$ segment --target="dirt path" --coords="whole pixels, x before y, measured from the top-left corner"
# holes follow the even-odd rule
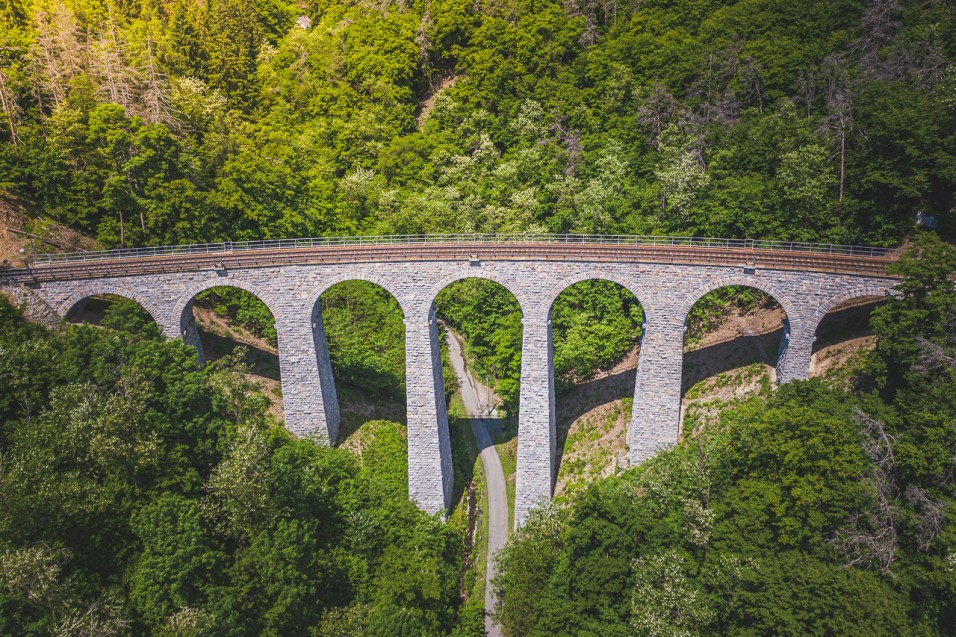
[[[446,330],[449,337],[447,341],[450,361],[458,378],[461,394],[466,411],[469,416],[479,416],[470,420],[472,430],[479,448],[486,478],[488,492],[489,530],[485,594],[485,630],[488,637],[500,637],[502,633],[499,626],[495,624],[488,613],[496,605],[492,583],[496,573],[494,555],[504,547],[508,533],[508,504],[504,473],[501,462],[488,430],[488,420],[480,417],[487,414],[491,407],[483,397],[489,395],[488,389],[477,383],[468,371],[463,358],[461,344],[456,334],[452,330]]]

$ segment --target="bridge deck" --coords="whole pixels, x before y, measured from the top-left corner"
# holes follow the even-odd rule
[[[203,254],[182,254],[40,264],[27,268],[0,272],[0,277],[21,283],[218,269],[240,269],[287,265],[413,261],[581,261],[627,263],[656,263],[688,265],[725,265],[746,268],[819,272],[867,276],[886,276],[885,267],[896,260],[891,256],[853,256],[793,250],[583,243],[488,243],[441,243],[346,246],[332,246],[212,252]]]

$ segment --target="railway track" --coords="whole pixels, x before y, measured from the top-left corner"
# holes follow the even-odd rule
[[[202,254],[180,254],[126,258],[122,257],[85,261],[56,262],[0,272],[0,278],[16,283],[39,283],[45,281],[207,270],[224,270],[312,264],[426,261],[462,261],[476,263],[487,261],[587,261],[596,262],[731,266],[756,269],[824,272],[844,275],[887,276],[885,267],[896,260],[891,256],[854,256],[791,250],[586,243],[485,243],[441,243],[311,247],[209,252]]]

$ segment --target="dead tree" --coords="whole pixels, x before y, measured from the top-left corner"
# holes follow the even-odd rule
[[[893,438],[886,431],[882,423],[859,410],[853,418],[861,429],[864,453],[871,462],[872,467],[865,479],[871,492],[872,501],[867,509],[855,513],[837,535],[834,543],[849,559],[847,566],[871,563],[878,565],[884,573],[888,573],[895,561],[898,548],[899,490],[896,473],[896,462],[893,450]]]
[[[808,70],[801,70],[799,73],[797,83],[800,94],[805,106],[807,119],[811,117],[813,101],[816,95],[817,88],[815,71],[812,68]]]
[[[156,65],[151,35],[147,34],[146,41],[145,59],[140,76],[142,77],[139,100],[142,105],[142,115],[147,122],[156,123],[171,123],[174,119],[166,99],[166,79],[159,71]]]
[[[15,122],[19,114],[19,107],[17,103],[15,94],[9,87],[3,68],[0,66],[0,105],[3,109],[9,129],[11,142],[14,147],[18,146],[17,134]]]
[[[81,73],[85,64],[85,51],[80,42],[75,18],[62,3],[58,2],[52,5],[52,13],[41,11],[36,13],[34,27],[37,36],[31,54],[33,65],[41,79],[38,93],[46,92],[57,106],[66,99],[69,81]],[[42,97],[38,94],[38,102],[42,104]]]
[[[135,72],[126,61],[127,57],[126,45],[119,36],[117,27],[110,9],[108,20],[104,31],[99,34],[99,38],[95,46],[96,53],[92,61],[96,73],[104,84],[101,91],[105,93],[109,101],[123,106],[127,111],[131,111],[133,105],[131,84],[135,81]]]
[[[661,148],[663,140],[663,132],[679,113],[679,103],[666,89],[662,83],[658,82],[645,91],[638,91],[636,96],[638,101],[637,118],[638,124],[652,131],[652,137],[657,148]]]
[[[845,189],[847,138],[853,126],[853,100],[847,67],[844,60],[836,56],[831,56],[824,61],[824,68],[826,79],[826,98],[828,110],[828,114],[824,122],[825,128],[835,133],[838,149],[840,167],[839,174],[839,202],[843,202]]]

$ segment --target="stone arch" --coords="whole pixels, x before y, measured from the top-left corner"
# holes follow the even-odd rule
[[[367,284],[373,294],[377,295],[383,292],[390,298],[389,305],[393,300],[401,315],[401,334],[389,331],[393,324],[364,323],[364,333],[389,334],[389,342],[407,347],[408,337],[407,332],[406,305],[400,295],[398,286],[386,276],[351,272],[347,271],[321,280],[310,292],[303,306],[297,306],[294,329],[303,329],[310,335],[325,403],[328,409],[333,405],[335,410],[334,421],[337,430],[339,419],[337,382],[345,382],[355,386],[354,379],[350,380],[344,372],[346,368],[333,369],[331,351],[335,351],[336,343],[328,340],[322,299],[328,295],[335,286],[360,283]],[[408,376],[407,363],[396,377],[391,376],[391,371],[386,371],[387,376],[405,385],[405,390],[388,396],[388,402],[402,404],[407,410],[408,400]],[[371,401],[371,405],[377,409],[381,404],[384,393]],[[303,325],[299,315],[310,322]],[[374,373],[380,374],[384,371],[379,367]],[[376,417],[387,417],[384,412]],[[329,417],[331,423],[334,417]]]
[[[815,333],[820,324],[827,314],[841,304],[854,299],[868,297],[881,297],[885,298],[892,294],[892,289],[889,285],[865,284],[865,285],[852,288],[835,295],[822,298],[811,320],[813,321],[807,326],[812,329],[812,333]]]
[[[514,285],[513,281],[497,273],[479,268],[472,268],[457,271],[445,276],[431,287],[424,301],[424,306],[422,315],[426,320],[431,312],[438,294],[449,285],[458,281],[471,278],[489,280],[503,286],[517,301],[524,320],[532,315],[533,304],[525,293]],[[410,318],[406,313],[406,319]]]
[[[632,294],[638,301],[644,310],[646,319],[648,304],[651,296],[648,291],[634,285],[632,281],[615,273],[598,271],[587,273],[582,273],[564,279],[549,290],[545,298],[548,310],[548,315],[549,320],[555,302],[562,293],[574,285],[587,281],[606,281],[617,284]]]
[[[556,427],[555,439],[554,478],[556,491],[561,480],[561,471],[565,461],[565,455],[568,450],[570,427],[585,415],[589,409],[610,404],[613,400],[625,396],[612,394],[614,385],[609,385],[603,390],[592,391],[583,401],[579,394],[577,399],[573,401],[556,393],[554,404]],[[642,336],[649,319],[649,305],[652,295],[649,290],[634,285],[634,280],[616,273],[603,271],[599,267],[590,271],[582,272],[566,278],[550,288],[544,298],[547,305],[547,316],[549,323],[553,323],[555,305],[559,297],[575,285],[587,282],[601,282],[614,284],[629,293],[639,305],[643,313]],[[644,397],[636,393],[636,368],[616,372],[613,376],[624,376],[631,375],[628,397],[632,399],[632,410],[641,410],[644,406]],[[610,381],[610,374],[601,380],[594,381],[582,380],[597,387],[601,383]],[[594,431],[593,424],[586,421],[577,426]],[[583,403],[588,407],[583,411],[577,411],[573,403]],[[643,354],[638,355],[638,366],[642,360]],[[556,348],[558,340],[555,333],[554,344]],[[554,368],[555,362],[553,354],[551,364]],[[627,447],[631,446],[629,433]],[[595,367],[595,371],[608,368],[599,368]],[[556,333],[558,327],[553,325]],[[557,369],[553,373],[558,376]],[[610,458],[616,458],[613,453]]]
[[[322,281],[320,287],[313,291],[304,307],[313,321],[322,295],[335,285],[352,281],[361,281],[374,284],[380,287],[390,294],[398,303],[407,320],[408,314],[408,303],[396,288],[394,282],[378,275],[359,273],[349,273],[336,275]]]
[[[57,308],[58,315],[66,319],[73,308],[82,301],[92,296],[99,295],[112,295],[122,297],[136,302],[147,311],[161,329],[165,326],[165,315],[153,302],[140,294],[126,288],[105,283],[85,287],[72,295]]]
[[[218,277],[214,279],[209,279],[190,285],[177,301],[173,309],[172,318],[177,321],[181,331],[187,330],[191,324],[191,316],[187,316],[188,310],[190,310],[195,296],[204,291],[216,287],[232,287],[242,289],[254,295],[265,304],[273,316],[277,324],[280,319],[279,304],[273,295],[263,290],[258,286],[240,278],[224,277]]]
[[[673,316],[680,321],[686,331],[689,314],[696,303],[709,293],[727,287],[749,287],[765,293],[781,306],[785,314],[779,338],[774,341],[776,330],[746,336],[743,341],[758,346],[741,348],[738,339],[710,345],[705,349],[697,349],[682,353],[681,362],[680,396],[698,382],[722,372],[755,362],[763,362],[774,369],[778,383],[805,376],[802,354],[809,356],[809,350],[804,351],[803,327],[807,319],[780,286],[762,278],[745,275],[730,275],[708,280],[679,302],[679,311]],[[710,349],[717,355],[705,356],[700,353]],[[793,354],[794,335],[796,335],[796,358]],[[686,337],[682,336],[680,342],[682,347]],[[792,370],[801,369],[799,373]],[[809,368],[808,360],[805,367]]]
[[[710,281],[698,287],[695,291],[688,295],[680,306],[677,315],[686,323],[687,317],[694,306],[702,297],[711,292],[725,287],[740,286],[753,288],[762,291],[774,298],[783,308],[787,319],[792,326],[799,324],[802,318],[788,295],[775,285],[760,278],[743,275],[723,276],[718,282]]]

